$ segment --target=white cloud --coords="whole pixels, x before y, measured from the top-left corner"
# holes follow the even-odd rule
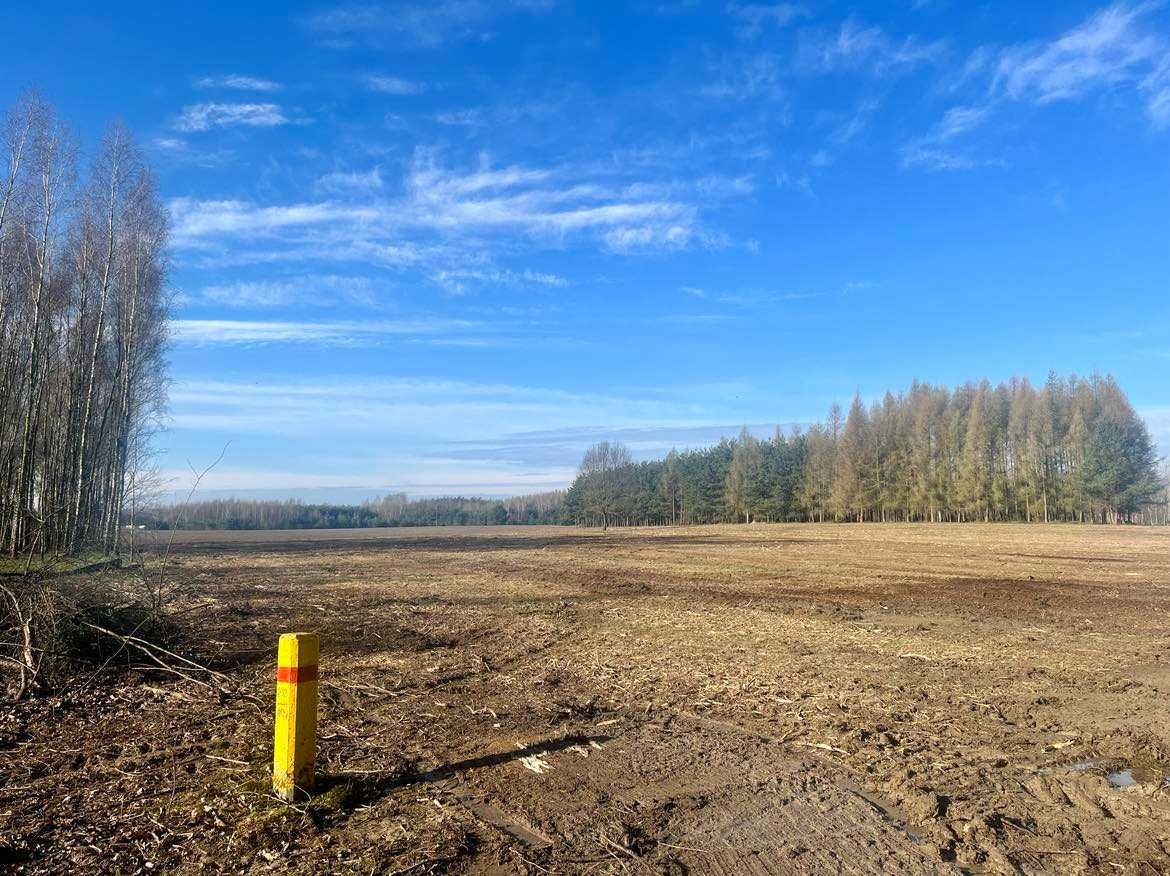
[[[686,248],[696,236],[693,228],[685,224],[663,224],[658,223],[646,225],[624,225],[604,232],[604,239],[609,248],[620,253],[656,250],[678,250]]]
[[[173,125],[177,130],[189,132],[203,132],[217,127],[238,126],[269,127],[282,125],[291,123],[279,106],[269,103],[203,103],[184,107],[180,116]]]
[[[602,393],[436,378],[350,376],[312,379],[178,380],[170,393],[177,428],[234,428],[266,434],[326,433],[339,421],[354,433],[374,432],[418,436],[434,434],[446,441],[480,441],[507,433],[580,427],[643,427],[666,428],[707,424],[708,399],[683,391],[667,394],[653,388]]]
[[[204,201],[188,198],[176,198],[169,202],[173,238],[176,245],[189,245],[202,239],[228,235],[241,238],[270,235],[287,229],[341,222],[351,225],[372,222],[383,215],[378,208],[340,205],[329,202],[263,207],[247,202],[231,200],[212,200]]]
[[[494,19],[520,12],[542,12],[554,6],[550,0],[406,0],[381,4],[351,2],[324,8],[302,19],[302,25],[323,44],[335,48],[403,42],[431,48],[453,41],[491,38],[490,28]]]
[[[920,167],[930,170],[955,170],[1001,164],[1001,162],[987,159],[978,159],[954,150],[950,145],[952,141],[980,127],[990,117],[991,109],[987,106],[957,106],[949,109],[938,123],[924,136],[908,141],[902,148],[902,167]]]
[[[344,304],[371,307],[377,304],[374,285],[368,278],[331,275],[320,275],[278,280],[244,281],[209,286],[202,289],[194,301],[238,309],[257,309],[296,306],[330,307]]]
[[[380,93],[404,96],[421,94],[426,87],[421,83],[410,81],[399,77],[376,74],[372,74],[365,77],[365,81],[369,89]]]
[[[995,61],[990,89],[993,96],[1040,105],[1082,98],[1097,90],[1126,84],[1144,93],[1147,114],[1154,125],[1161,128],[1170,125],[1170,39],[1143,26],[1143,20],[1155,4],[1136,5],[1114,4],[1098,12],[1051,42],[1026,44],[1003,50]]]
[[[949,109],[930,135],[935,142],[946,142],[956,137],[967,133],[983,124],[991,113],[987,106],[957,106]]]
[[[235,153],[229,149],[194,149],[187,140],[179,137],[157,137],[152,142],[153,147],[163,156],[167,163],[208,168],[223,166],[235,158]]]
[[[484,112],[476,107],[468,109],[443,111],[435,114],[435,122],[446,126],[476,128],[481,127],[487,124]]]
[[[432,277],[433,281],[451,293],[458,294],[465,292],[470,285],[484,285],[518,287],[540,286],[554,288],[561,288],[568,285],[568,280],[556,274],[525,269],[521,271],[505,270],[491,270],[460,268],[438,270]]]
[[[899,40],[889,37],[879,26],[864,27],[851,17],[843,23],[837,33],[830,37],[806,36],[802,42],[798,56],[798,63],[809,72],[862,71],[880,75],[939,60],[946,51],[946,41],[924,42],[913,36]]]
[[[408,182],[411,186],[440,190],[447,196],[464,196],[490,190],[510,189],[520,186],[531,186],[546,182],[554,177],[554,172],[546,169],[537,169],[514,166],[498,169],[482,169],[459,175],[439,171],[426,153],[420,153],[416,158],[415,168]]]
[[[806,174],[793,174],[785,170],[780,170],[775,177],[775,182],[778,187],[783,188],[791,188],[796,190],[807,196],[813,196],[813,191],[810,177]]]
[[[380,168],[375,167],[365,172],[352,171],[348,172],[337,171],[329,173],[319,177],[315,185],[318,190],[328,193],[360,192],[372,192],[383,188],[383,181]]]
[[[374,342],[378,337],[395,336],[406,338],[464,332],[475,328],[477,324],[469,321],[444,319],[428,320],[312,322],[203,319],[175,319],[170,321],[170,336],[176,343],[198,345],[223,345],[285,343],[314,343],[332,345],[350,345]]]
[[[440,167],[429,153],[420,153],[405,180],[406,194],[400,201],[384,204],[375,209],[377,224],[382,233],[414,234],[428,232],[448,237],[516,233],[557,243],[566,235],[597,232],[604,241],[620,241],[620,237],[604,238],[606,230],[630,229],[646,238],[647,245],[653,238],[676,245],[682,230],[689,234],[695,225],[696,206],[655,187],[623,186],[593,180],[575,181],[570,171],[520,167],[482,168],[462,173]],[[695,196],[701,186],[715,186],[714,182],[695,181],[690,192]],[[744,187],[737,183],[731,187],[740,192]]]
[[[1135,79],[1135,69],[1163,55],[1165,48],[1161,40],[1139,30],[1137,23],[1143,10],[1115,4],[1097,13],[1078,26],[1050,43],[1025,45],[1004,50],[996,65],[991,89],[1014,99],[1046,103],[1080,97],[1090,88]]]
[[[273,92],[281,90],[283,86],[279,83],[274,81],[260,78],[233,74],[215,77],[204,77],[196,80],[196,86],[205,89],[228,89],[263,92]]]
[[[201,478],[194,500],[227,496],[277,498],[295,497],[307,501],[341,502],[349,504],[379,495],[403,492],[412,497],[432,497],[436,495],[508,496],[563,488],[575,476],[575,467],[560,467],[547,471],[529,472],[456,461],[439,464],[433,459],[395,454],[402,470],[389,470],[374,464],[363,470],[348,469],[328,472],[216,467]],[[193,476],[189,469],[169,469],[160,472],[160,480],[175,492],[165,500],[180,502],[186,500]],[[231,429],[232,419],[224,427]]]
[[[988,75],[994,66],[998,50],[995,46],[983,45],[978,47],[969,54],[959,71],[951,75],[942,85],[941,90],[953,94],[959,92],[974,81],[978,80]]]
[[[514,249],[501,241],[521,235],[534,244],[560,247],[568,236],[590,239],[609,249],[624,252],[680,249],[689,245],[721,246],[727,243],[723,236],[702,226],[699,215],[719,201],[744,197],[755,190],[751,177],[705,176],[684,180],[635,182],[611,166],[540,168],[486,165],[460,172],[440,165],[432,152],[419,151],[403,181],[401,196],[379,198],[380,176],[341,173],[324,176],[319,187],[332,192],[348,190],[354,201],[328,200],[269,207],[238,200],[173,199],[170,203],[174,244],[185,250],[199,249],[225,267],[232,260],[348,259],[400,266],[430,262],[430,271],[490,267],[492,248]],[[273,249],[242,251],[240,242],[266,240]]]
[[[918,146],[904,150],[901,165],[906,168],[920,167],[930,171],[961,170],[970,169],[982,166],[986,166],[989,162],[974,159],[966,155],[948,150],[929,146]]]
[[[832,139],[838,144],[843,144],[851,142],[864,132],[880,107],[880,101],[870,99],[860,103],[846,122],[835,131]]]
[[[739,21],[736,30],[737,35],[745,39],[755,39],[768,28],[780,29],[786,26],[797,18],[808,15],[808,11],[799,5],[788,3],[765,4],[761,3],[750,3],[746,4],[732,4],[727,11]]]
[[[748,58],[732,57],[714,69],[714,80],[696,89],[699,96],[712,99],[744,101],[760,97],[772,99],[781,99],[785,95],[781,83],[781,60],[773,54],[762,53]]]
[[[753,423],[748,406],[759,402],[752,386],[741,384],[696,384],[670,387],[624,386],[595,391],[438,378],[350,374],[309,379],[255,373],[246,380],[177,379],[171,392],[173,433],[197,446],[217,445],[231,435],[228,457],[202,483],[205,490],[274,489],[296,492],[297,488],[348,485],[386,492],[388,485],[414,493],[507,493],[566,485],[587,445],[604,438],[624,440],[639,458],[660,456],[672,447],[702,446],[738,430],[738,423]],[[341,421],[354,439],[342,449],[328,439]],[[175,466],[177,484],[190,484],[191,474]],[[287,448],[287,455],[276,455],[273,448]],[[286,460],[279,468],[270,467],[277,458]]]
[[[1166,52],[1159,66],[1147,75],[1141,84],[1149,95],[1147,110],[1152,122],[1159,128],[1164,128],[1170,126],[1170,52]]]
[[[652,238],[677,241],[692,232],[696,211],[693,205],[669,198],[646,197],[596,182],[567,182],[559,186],[552,185],[555,174],[549,170],[514,167],[461,174],[446,171],[423,153],[407,178],[408,202],[412,222],[449,232],[462,231],[514,230],[536,237],[555,237],[586,230],[603,230],[607,242],[620,240],[623,235],[642,236],[648,245]]]
[[[1158,128],[1170,126],[1170,40],[1143,27],[1143,19],[1152,7],[1114,4],[1090,16],[1085,21],[1051,41],[1039,41],[1006,48],[996,52],[984,45],[970,55],[952,92],[978,76],[988,76],[988,104],[952,107],[927,135],[908,141],[902,149],[902,166],[941,170],[963,169],[1003,163],[974,158],[967,152],[956,150],[951,142],[986,124],[996,106],[1008,101],[1038,106],[1085,98],[1093,92],[1125,85],[1144,93],[1148,118]]]

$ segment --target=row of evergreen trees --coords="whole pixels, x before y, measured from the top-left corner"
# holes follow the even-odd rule
[[[1167,483],[1157,472],[1158,460],[1146,426],[1112,377],[1050,377],[1041,389],[1020,378],[993,387],[985,380],[952,390],[915,382],[906,394],[889,394],[868,407],[856,396],[846,416],[835,404],[826,422],[761,441],[747,431],[707,449],[671,453],[663,460],[634,463],[621,445],[602,444],[591,449],[565,499],[564,519],[581,524],[681,524],[745,521],[998,521],[1167,522]]]

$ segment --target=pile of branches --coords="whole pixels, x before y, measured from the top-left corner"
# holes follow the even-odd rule
[[[169,650],[178,630],[164,609],[174,593],[160,581],[154,582],[139,568],[123,569],[117,559],[73,570],[49,566],[0,575],[0,675],[9,695],[17,699],[94,678],[110,665],[143,664],[181,675],[192,669],[204,669]]]

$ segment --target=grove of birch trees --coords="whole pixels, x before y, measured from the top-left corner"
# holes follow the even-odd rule
[[[35,94],[25,95],[5,114],[0,132],[0,543],[9,555],[116,549],[121,512],[134,488],[145,444],[165,400],[164,351],[166,320],[167,219],[151,173],[124,127],[111,124],[91,157],[83,157],[73,135],[51,106]]]

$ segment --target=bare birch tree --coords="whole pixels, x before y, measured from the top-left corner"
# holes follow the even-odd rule
[[[124,126],[111,125],[101,143],[85,181],[78,184],[74,138],[39,95],[23,96],[4,121],[0,192],[0,535],[8,555],[72,553],[89,548],[116,550],[127,485],[134,478],[133,463],[166,400],[162,361],[166,324],[167,219],[151,176]]]

